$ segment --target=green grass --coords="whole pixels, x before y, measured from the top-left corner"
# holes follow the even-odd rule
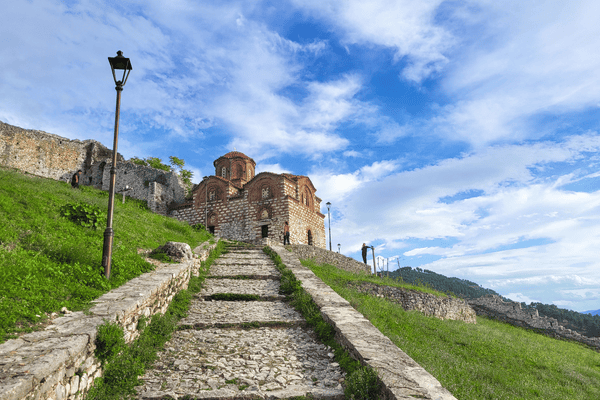
[[[478,317],[477,324],[473,324],[427,317],[416,311],[406,312],[398,305],[381,298],[372,297],[348,288],[346,283],[350,280],[362,280],[358,274],[348,279],[348,273],[328,265],[317,265],[308,259],[301,262],[347,300],[400,348],[440,381],[455,397],[462,400],[507,399],[526,399],[587,400],[600,398],[600,353],[577,343],[558,340],[500,322]]]
[[[96,229],[76,223],[61,214],[61,208],[67,204],[82,205],[91,210],[97,207],[106,213],[109,193],[84,186],[79,190],[72,189],[69,184],[0,168],[0,344],[20,332],[27,332],[39,328],[49,314],[65,307],[72,311],[84,310],[90,307],[91,300],[141,274],[155,268],[136,253],[138,248],[153,249],[168,241],[185,242],[193,248],[212,237],[205,231],[195,231],[187,224],[150,212],[143,202],[128,197],[123,205],[121,196],[116,196],[113,221],[114,239],[110,282],[104,279],[101,263],[105,224]]]
[[[171,337],[172,333],[178,329],[178,321],[186,317],[193,295],[201,290],[209,267],[224,249],[224,243],[219,241],[216,248],[212,251],[210,256],[202,265],[199,271],[199,276],[192,276],[189,281],[188,288],[177,293],[174,297],[165,314],[157,314],[152,317],[150,324],[146,327],[145,320],[141,319],[138,325],[140,336],[129,345],[125,344],[123,337],[124,329],[113,323],[105,323],[99,327],[96,342],[95,356],[102,362],[103,376],[95,380],[93,386],[86,396],[86,400],[115,400],[127,398],[135,398],[135,387],[142,383],[139,379],[157,358],[157,354]]]

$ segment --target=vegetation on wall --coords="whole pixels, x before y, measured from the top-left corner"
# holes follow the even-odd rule
[[[376,373],[368,366],[361,366],[360,362],[352,358],[349,354],[335,339],[335,329],[323,319],[318,307],[312,299],[311,295],[304,290],[301,283],[295,276],[283,263],[280,256],[267,245],[263,250],[272,260],[281,274],[280,287],[280,293],[286,296],[293,306],[300,312],[307,322],[314,330],[319,340],[333,349],[335,359],[343,370],[347,373],[345,393],[346,399],[353,400],[375,400],[379,398],[380,383]]]
[[[193,176],[193,172],[183,169],[184,164],[185,166],[185,161],[174,156],[170,156],[170,166],[162,163],[162,159],[155,157],[150,157],[142,159],[136,157],[132,157],[129,161],[130,161],[138,165],[147,166],[169,172],[173,171],[177,173],[182,179],[186,186],[186,193],[190,192],[193,185],[191,179]]]
[[[38,329],[51,313],[60,311],[63,306],[72,311],[83,310],[91,306],[91,300],[141,274],[155,268],[138,254],[138,249],[153,249],[169,241],[186,242],[193,248],[212,237],[205,230],[195,230],[185,223],[144,210],[139,200],[127,198],[125,204],[115,199],[113,225],[115,231],[110,282],[104,278],[101,264],[105,222],[104,214],[107,206],[108,193],[88,186],[74,189],[68,183],[37,177],[6,169],[0,168],[0,263],[0,343],[20,333]]]

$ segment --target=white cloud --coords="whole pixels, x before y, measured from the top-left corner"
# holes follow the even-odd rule
[[[458,17],[463,23],[462,34],[469,38],[468,46],[462,46],[449,56],[453,59],[442,86],[454,100],[436,122],[440,134],[451,134],[478,146],[501,140],[519,140],[543,136],[548,128],[540,128],[535,119],[595,108],[600,98],[600,56],[596,50],[600,44],[600,28],[595,17],[600,11],[600,4],[595,1],[580,1],[568,4],[557,0],[545,1],[542,7],[539,3],[516,1],[491,2],[474,0],[470,2],[470,12]]]
[[[358,0],[335,1],[331,0],[294,0],[296,5],[318,19],[324,20],[340,29],[342,35],[341,42],[346,45],[356,44],[365,45],[374,44],[394,49],[396,61],[406,57],[409,64],[402,70],[402,76],[411,81],[420,82],[432,74],[440,71],[449,62],[444,54],[454,43],[454,38],[446,29],[435,23],[435,17],[442,0],[424,1],[401,0],[392,2],[381,0],[362,1]]]
[[[257,164],[255,169],[255,173],[258,174],[262,172],[270,172],[278,174],[285,173],[290,173],[290,171],[282,167],[280,164],[276,163],[277,164]]]

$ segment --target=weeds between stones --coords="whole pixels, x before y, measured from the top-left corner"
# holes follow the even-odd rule
[[[346,399],[356,400],[373,400],[378,399],[379,384],[377,373],[369,366],[362,367],[359,361],[353,359],[334,339],[335,332],[332,326],[323,320],[319,309],[310,296],[302,287],[301,282],[295,276],[283,263],[279,255],[266,245],[262,250],[271,258],[282,275],[281,280],[280,293],[285,295],[291,300],[291,304],[299,311],[313,329],[320,341],[333,349],[335,360],[347,374],[345,392]]]
[[[138,324],[139,337],[129,345],[125,344],[123,328],[114,323],[106,323],[98,328],[95,356],[102,362],[103,370],[103,376],[95,380],[94,385],[87,394],[86,400],[114,400],[126,398],[135,394],[135,387],[141,384],[138,377],[144,374],[146,368],[150,367],[157,357],[157,353],[170,338],[172,333],[176,330],[178,321],[186,316],[193,294],[201,290],[207,270],[224,248],[223,242],[219,241],[216,247],[200,268],[200,276],[191,276],[187,290],[182,290],[175,295],[165,314],[157,314],[152,317],[150,324],[146,325],[146,321],[141,318]]]

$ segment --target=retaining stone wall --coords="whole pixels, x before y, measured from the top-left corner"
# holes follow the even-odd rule
[[[600,350],[600,337],[590,338],[570,329],[566,328],[555,319],[545,316],[540,317],[537,310],[523,310],[520,303],[516,302],[505,302],[499,296],[493,295],[489,295],[474,299],[468,299],[467,301],[477,314],[509,323],[513,325],[536,330],[553,337],[564,338],[581,342]]]
[[[105,320],[118,322],[125,330],[125,338],[129,343],[138,336],[137,323],[142,314],[147,317],[157,313],[164,313],[176,293],[187,287],[191,274],[200,267],[199,263],[207,259],[210,251],[217,245],[207,243],[194,249],[197,257],[189,262],[178,264],[160,264],[155,270],[142,275],[92,301],[96,304],[87,313],[79,312],[68,312],[62,317],[54,319],[51,325],[42,331],[27,334],[17,339],[12,339],[0,345],[0,400],[40,399],[67,400],[82,399],[91,386],[94,380],[102,375],[99,361],[94,357],[96,330]]]
[[[328,264],[333,265],[340,269],[355,273],[365,273],[370,274],[372,270],[370,266],[342,254],[327,250],[323,248],[312,246],[293,244],[289,246],[299,259],[311,259],[318,264]]]
[[[381,399],[386,400],[428,399],[435,400],[456,400],[456,398],[431,375],[378,330],[361,314],[306,267],[302,266],[297,256],[277,243],[271,247],[281,258],[286,267],[291,270],[319,308],[322,316],[335,330],[335,338],[352,356],[363,364],[371,366],[377,373],[382,385]]]
[[[411,290],[365,282],[349,284],[356,290],[376,297],[383,297],[401,305],[405,311],[416,310],[421,312],[427,316],[433,316],[443,320],[445,319],[458,320],[469,323],[476,324],[476,313],[464,300],[447,297],[439,297],[432,294]]]

